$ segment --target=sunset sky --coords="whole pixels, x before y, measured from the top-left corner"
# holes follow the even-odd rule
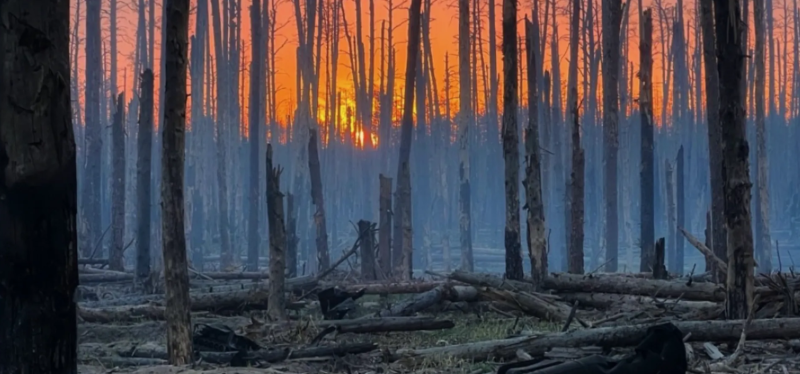
[[[431,37],[435,73],[441,101],[444,97],[445,55],[449,54],[451,80],[451,113],[455,114],[458,106],[457,4],[455,0],[432,0]],[[278,119],[284,121],[295,109],[296,49],[297,43],[296,27],[292,0],[277,0],[279,27],[274,43],[281,48],[277,55]],[[134,77],[138,75],[133,72],[133,61],[136,27],[136,0],[126,0],[118,3],[119,90],[126,90],[126,97],[131,98]],[[664,14],[669,18],[668,25],[676,14],[676,0],[643,0],[644,7],[661,5],[663,13],[656,8],[653,13],[654,19],[654,99],[656,118],[659,123],[662,103],[662,56],[665,48],[661,42],[662,36],[671,37],[672,31],[662,34],[659,17]],[[402,95],[406,56],[408,1],[396,0],[394,13],[396,60],[397,67],[395,96],[399,99]],[[775,26],[776,56],[780,55],[781,62],[786,58],[793,62],[794,23],[788,10],[789,20],[784,19],[784,6],[791,7],[787,0],[773,0]],[[557,12],[562,93],[565,101],[567,80],[569,27],[567,9],[569,0],[557,0]],[[338,75],[339,86],[346,103],[352,106],[354,96],[347,44],[343,31],[341,36]],[[695,0],[685,0],[681,12],[685,17],[688,67],[691,73],[697,62],[694,47],[696,43]],[[630,43],[626,58],[638,70],[638,48],[639,10],[635,1],[630,9],[628,32]],[[85,0],[74,0],[72,4],[71,24],[74,28],[76,4],[81,1],[81,17],[79,25],[79,81],[82,87],[85,78],[84,31]],[[241,65],[241,69],[249,69],[250,41],[249,0],[242,0],[242,32],[245,58]],[[387,0],[375,0],[375,28],[376,32],[375,63],[379,64],[381,22],[388,19]],[[544,16],[544,0],[521,0],[518,10],[520,36],[524,35],[523,17],[532,15],[533,1],[540,1],[540,17]],[[488,68],[488,31],[487,0],[480,0],[481,8],[484,61]],[[502,0],[496,0],[497,33],[495,37],[497,42],[498,74],[502,74],[501,31]],[[362,0],[363,20],[363,32],[367,61],[369,65],[369,0]],[[343,0],[350,34],[355,37],[355,0]],[[103,35],[104,51],[108,51],[109,35],[108,8],[111,0],[103,0]],[[156,65],[160,67],[160,26],[161,0],[156,0]],[[484,107],[482,74],[478,72],[480,109]],[[579,55],[579,82],[583,82],[583,49]],[[321,83],[320,108],[325,108],[325,84]],[[791,93],[791,78],[778,80],[776,65],[776,82],[785,81],[787,93]],[[550,69],[550,46],[548,45],[544,59],[546,69]],[[190,35],[194,33],[195,2],[193,0]],[[634,77],[632,98],[637,97],[639,82]],[[600,10],[596,9],[595,26],[599,30]],[[376,65],[376,92],[379,84],[380,67]],[[325,83],[325,68],[321,68],[320,80]],[[247,97],[247,79],[243,79],[244,96]],[[242,103],[245,114],[249,103],[246,98]],[[323,46],[322,64],[327,64]],[[788,76],[792,74],[792,64],[788,64]],[[600,0],[593,0],[594,6],[599,8]],[[155,68],[156,83],[160,72]],[[330,6],[333,0],[326,0],[326,6]],[[754,41],[751,26],[750,43]],[[547,34],[552,35],[553,30],[550,26]],[[690,97],[690,105],[694,105],[694,99]],[[601,40],[597,33],[597,43]],[[106,77],[111,73],[106,69]],[[690,84],[695,81],[692,75]],[[109,64],[107,55],[105,65]]]

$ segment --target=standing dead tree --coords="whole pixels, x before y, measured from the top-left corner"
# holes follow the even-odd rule
[[[102,77],[101,32],[101,0],[87,0],[85,57],[86,61],[85,118],[85,131],[86,163],[81,190],[81,250],[84,257],[90,257],[96,244],[101,240],[102,231],[101,224],[101,168],[102,142],[101,135],[102,119],[100,106]]]
[[[502,45],[504,72],[503,115],[502,137],[503,141],[503,153],[505,164],[505,197],[506,205],[505,242],[505,278],[519,280],[523,279],[523,269],[521,259],[520,227],[519,184],[519,146],[517,116],[517,51],[516,37],[517,33],[517,5],[515,0],[503,0],[503,7],[502,22],[503,36]]]
[[[11,0],[0,3],[0,17],[3,21],[3,31],[0,35],[0,108],[0,168],[4,171],[0,181],[0,310],[0,361],[1,371],[20,373],[77,373],[77,333],[75,293],[78,282],[77,253],[77,202],[76,149],[71,116],[69,48],[69,2]],[[37,42],[22,43],[25,39]]]
[[[545,223],[544,206],[542,192],[542,173],[539,134],[538,109],[539,101],[537,82],[536,57],[539,48],[534,48],[537,33],[538,23],[533,23],[525,19],[526,35],[528,102],[528,120],[525,132],[525,178],[523,182],[526,194],[525,208],[527,209],[527,242],[531,266],[531,276],[535,287],[541,288],[542,282],[548,272],[547,251],[547,244],[545,234]]]
[[[282,169],[273,167],[272,146],[268,143],[266,155],[267,195],[267,204],[270,239],[270,256],[269,269],[270,275],[268,307],[268,314],[275,320],[285,320],[285,268],[286,260],[285,255],[287,242],[284,217],[283,195],[280,191],[280,177]]]
[[[410,279],[412,274],[412,240],[410,160],[413,123],[413,111],[417,56],[420,49],[420,34],[421,0],[412,0],[409,10],[409,22],[407,60],[405,79],[405,88],[403,114],[401,125],[401,136],[397,174],[397,181],[394,214],[398,216],[394,225],[394,251],[398,251],[402,254],[400,263],[395,264],[395,270],[394,275],[402,279]]]
[[[260,57],[262,46],[260,42],[262,30],[261,11],[261,0],[253,0],[250,15],[252,41],[251,46],[251,54],[252,58],[250,68],[249,119],[248,138],[250,153],[248,201],[249,201],[248,234],[247,271],[258,271],[259,248],[261,240],[259,236],[259,212],[261,204],[259,189],[260,179],[258,155],[261,136],[259,130],[261,125],[260,120],[263,112],[261,88],[262,84],[255,82],[262,82],[262,69],[264,62]]]
[[[459,60],[459,88],[460,92],[459,103],[458,132],[459,158],[459,221],[462,270],[473,271],[474,267],[472,256],[471,223],[470,208],[471,210],[470,194],[469,124],[473,122],[472,115],[472,107],[469,54],[470,37],[469,32],[469,0],[459,0],[459,34],[458,38]]]
[[[722,129],[722,175],[725,188],[724,199],[725,224],[727,228],[728,256],[726,312],[729,319],[746,319],[752,302],[754,275],[753,242],[750,208],[749,147],[746,139],[743,80],[745,52],[743,46],[745,24],[743,20],[739,0],[715,0],[715,24],[720,96],[719,121],[726,124]]]
[[[135,274],[138,284],[145,292],[152,291],[153,280],[150,275],[151,269],[150,239],[151,223],[151,161],[153,130],[153,113],[154,79],[152,70],[146,69],[141,77],[141,92],[139,110],[137,176],[137,229],[136,252],[136,269]]]
[[[184,365],[192,362],[192,345],[188,269],[184,223],[184,158],[186,121],[188,28],[190,4],[188,0],[166,0],[166,32],[165,69],[166,81],[165,85],[161,188],[164,265],[166,296],[167,346],[171,365]]]
[[[771,259],[772,255],[771,248],[769,228],[770,209],[767,143],[767,130],[765,114],[765,22],[765,6],[763,1],[754,1],[755,41],[755,114],[756,136],[756,156],[757,160],[755,206],[755,231],[757,255],[759,271],[767,273],[771,271]],[[775,108],[772,106],[774,94],[772,62],[770,64],[770,113],[773,117]],[[770,60],[771,62],[773,43],[770,39]]]
[[[584,151],[581,146],[581,133],[579,119],[578,103],[577,99],[573,101],[571,109],[572,127],[571,137],[572,149],[572,170],[570,184],[570,195],[571,200],[570,213],[570,238],[568,252],[568,272],[576,274],[584,274],[584,197],[585,183],[584,179],[585,171],[585,160]],[[577,87],[572,87],[573,95],[577,98]]]
[[[713,0],[699,0],[700,4],[701,22],[703,47],[706,111],[709,151],[709,167],[711,198],[711,247],[718,258],[727,261],[727,236],[724,224],[724,187],[722,177],[722,146],[719,103],[719,74],[717,70],[716,38],[714,32]],[[716,266],[713,262],[707,265],[708,270],[715,270]]]
[[[621,0],[603,0],[602,17],[603,63],[602,70],[603,92],[603,128],[604,150],[603,156],[604,172],[605,218],[606,222],[605,233],[606,260],[607,264],[606,270],[610,272],[616,272],[618,268],[619,225],[618,220],[618,154],[619,150],[618,123],[619,99],[618,95],[619,55],[619,38],[622,9]]]
[[[639,105],[641,128],[641,144],[640,152],[641,156],[640,171],[640,236],[641,248],[640,271],[646,272],[652,264],[652,257],[654,253],[655,233],[655,208],[654,195],[655,191],[654,178],[655,169],[654,158],[654,141],[652,81],[653,60],[652,55],[652,10],[648,8],[640,13],[640,68],[638,76],[640,80]]]

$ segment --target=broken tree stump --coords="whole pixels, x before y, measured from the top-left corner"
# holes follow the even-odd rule
[[[665,238],[662,237],[657,240],[655,244],[655,253],[653,265],[653,278],[662,280],[667,279],[669,275],[665,265]]]

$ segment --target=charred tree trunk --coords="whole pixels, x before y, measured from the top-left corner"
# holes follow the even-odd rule
[[[274,320],[286,320],[285,305],[285,251],[287,242],[283,211],[283,195],[280,191],[280,176],[283,169],[273,167],[272,152],[272,146],[268,143],[266,157],[267,191],[267,202],[270,239],[269,268],[270,276],[268,306],[268,314]]]
[[[380,213],[379,244],[378,256],[379,272],[381,279],[388,279],[392,272],[392,258],[391,235],[392,220],[391,203],[392,179],[381,174],[379,176],[379,203]]]
[[[162,204],[162,234],[166,296],[167,346],[171,365],[184,365],[192,362],[192,345],[188,269],[184,224],[184,196],[183,189],[184,177],[185,121],[186,117],[188,29],[190,5],[188,0],[166,0],[166,39],[164,46],[166,83],[165,87],[162,153],[161,196]]]
[[[251,45],[250,88],[250,93],[248,141],[250,146],[249,185],[248,247],[247,266],[247,271],[258,271],[259,248],[261,241],[259,234],[259,211],[261,206],[260,202],[259,183],[260,179],[258,154],[261,136],[259,129],[261,125],[260,121],[263,111],[261,98],[262,78],[262,71],[263,61],[260,57],[262,47],[260,42],[261,38],[261,0],[252,1],[250,18],[252,41]]]
[[[673,262],[676,245],[675,241],[676,235],[679,235],[677,231],[676,213],[675,192],[675,167],[669,160],[665,160],[665,185],[666,197],[667,219],[667,238],[670,241],[665,249],[667,252],[670,259],[670,263],[671,267]],[[650,264],[652,266],[652,260]]]
[[[619,51],[622,8],[620,0],[603,0],[602,16],[603,64],[602,68],[603,94],[603,128],[604,150],[603,156],[604,170],[604,189],[605,217],[606,223],[605,232],[606,260],[608,264],[605,271],[616,272],[618,268],[618,248],[619,244],[618,235],[619,226],[618,219],[618,182],[617,178],[619,142],[618,135],[618,114],[619,108],[618,85],[620,60]]]
[[[568,272],[576,274],[584,274],[584,268],[584,180],[585,166],[584,151],[581,147],[581,142],[578,105],[576,98],[571,109],[573,122],[572,131],[572,169],[570,185],[571,204],[570,209],[571,216],[570,237],[568,259]],[[573,95],[577,98],[577,88],[572,86]]]
[[[11,0],[0,3],[0,19],[5,20],[0,37],[0,112],[3,139],[0,143],[0,168],[5,172],[0,179],[0,269],[0,344],[0,371],[11,373],[77,373],[77,337],[75,291],[78,284],[77,251],[77,202],[76,149],[71,117],[69,47],[69,2],[27,1]],[[35,43],[23,43],[26,38],[35,38]]]
[[[459,0],[459,35],[458,39],[459,47],[459,88],[460,89],[458,127],[459,159],[459,221],[462,269],[473,272],[474,268],[472,250],[471,229],[470,172],[469,137],[469,124],[473,122],[471,105],[472,101],[471,92],[469,53],[470,42],[469,27],[469,0]]]
[[[124,271],[123,256],[124,252],[125,212],[125,139],[124,134],[125,118],[125,109],[124,94],[120,94],[116,99],[116,110],[112,127],[112,167],[113,171],[112,180],[112,219],[111,224],[112,236],[109,260],[109,267],[111,270]]]
[[[101,35],[101,0],[87,0],[86,29],[86,57],[85,126],[85,155],[86,164],[81,191],[81,217],[80,221],[83,225],[80,244],[83,257],[90,257],[102,234],[101,219],[101,204],[100,199],[101,189],[102,141],[101,136],[102,118],[100,109],[102,76]]]
[[[769,228],[769,188],[767,142],[765,110],[765,20],[765,6],[763,1],[754,1],[755,37],[755,110],[757,171],[756,182],[757,189],[755,197],[756,201],[755,208],[755,236],[758,244],[756,248],[759,267],[760,272],[769,273],[771,269],[771,246]],[[774,95],[773,77],[771,69],[770,78],[770,94],[771,116],[774,117],[772,104]],[[772,58],[772,41],[770,41],[770,58]],[[770,62],[770,69],[774,66]]]
[[[308,144],[308,164],[310,173],[312,202],[316,209],[313,216],[316,230],[316,243],[318,271],[327,270],[330,265],[330,260],[328,246],[326,220],[324,200],[318,148],[318,130],[315,126],[309,130],[310,134]]]
[[[412,239],[410,161],[413,121],[414,88],[416,73],[416,62],[420,47],[420,38],[421,0],[412,0],[409,10],[409,24],[407,58],[403,115],[401,126],[401,138],[397,174],[397,182],[394,213],[397,217],[394,232],[394,251],[398,251],[402,254],[400,263],[396,263],[394,275],[404,279],[410,279],[412,274],[412,256],[413,252]]]
[[[716,38],[714,32],[713,0],[699,0],[700,4],[703,45],[704,71],[709,153],[709,168],[711,196],[711,243],[715,255],[724,261],[727,261],[727,237],[724,219],[724,186],[722,178],[722,145],[720,117],[720,91],[719,74],[717,70]],[[712,262],[710,270],[714,270],[715,266]]]
[[[717,55],[717,67],[720,80],[719,117],[720,123],[726,124],[722,129],[722,174],[724,185],[724,201],[725,221],[727,229],[728,255],[727,290],[726,307],[727,317],[733,319],[746,319],[752,302],[754,274],[753,243],[750,209],[750,182],[748,158],[749,148],[746,140],[745,121],[744,94],[741,84],[744,79],[744,64],[745,52],[743,48],[744,25],[738,0],[727,1],[715,0],[715,20]]]
[[[683,273],[684,263],[684,238],[677,229],[679,227],[686,227],[685,216],[685,177],[686,171],[685,167],[683,146],[681,146],[678,151],[676,162],[676,200],[677,208],[676,215],[677,221],[674,229],[675,235],[673,240],[675,244],[674,251],[674,255],[670,260],[670,266],[673,273],[679,275]]]
[[[288,222],[286,235],[286,253],[285,251],[286,277],[292,278],[297,276],[297,265],[298,253],[297,251],[298,239],[296,235],[297,205],[294,200],[294,195],[287,193],[287,211],[286,213]]]
[[[652,52],[652,12],[649,8],[641,13],[640,46],[640,67],[639,76],[640,82],[639,105],[641,128],[640,200],[640,237],[641,247],[640,272],[647,272],[652,261],[655,238],[655,210],[654,193],[655,189],[654,180],[654,142],[652,80],[652,69],[653,65]]]
[[[373,224],[368,221],[362,220],[358,221],[359,233],[359,237],[361,240],[360,246],[361,264],[361,278],[365,281],[372,281],[377,279],[375,268],[375,262],[376,264],[374,253],[375,246],[374,245]]]
[[[542,190],[542,172],[540,150],[538,112],[539,99],[537,82],[536,55],[538,48],[533,48],[538,31],[534,29],[538,23],[532,23],[526,20],[526,33],[528,104],[528,120],[525,135],[525,179],[523,183],[526,195],[527,223],[527,242],[531,266],[531,275],[534,286],[540,288],[544,277],[548,274],[547,247],[545,232],[545,220]]]
[[[517,31],[517,5],[515,0],[503,0],[503,13],[502,18],[503,38],[502,43],[504,74],[504,90],[503,137],[503,153],[505,164],[505,199],[506,205],[505,240],[505,278],[519,280],[523,279],[523,269],[521,259],[519,189],[519,146],[517,116],[517,68],[517,45],[516,41]]]
[[[146,69],[141,77],[141,92],[139,108],[139,115],[137,167],[137,219],[136,252],[136,268],[135,275],[139,286],[146,291],[152,291],[153,280],[150,275],[151,269],[151,244],[150,240],[151,222],[151,164],[153,129],[154,97],[154,78],[152,70]]]

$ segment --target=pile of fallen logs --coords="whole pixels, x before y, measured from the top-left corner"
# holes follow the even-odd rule
[[[353,319],[314,321],[317,331],[303,346],[283,346],[244,351],[234,350],[203,351],[197,353],[198,359],[212,363],[249,366],[301,358],[322,357],[373,352],[370,357],[382,360],[407,362],[448,356],[473,361],[546,356],[559,349],[576,349],[589,354],[594,346],[603,349],[637,346],[650,326],[668,322],[679,329],[690,352],[691,342],[700,342],[710,358],[731,366],[746,340],[778,340],[788,342],[787,346],[800,348],[800,318],[792,318],[797,311],[798,281],[793,274],[760,275],[757,280],[750,320],[723,320],[724,286],[707,281],[705,277],[692,276],[678,279],[653,279],[652,274],[550,274],[539,286],[526,281],[514,281],[493,275],[457,271],[447,274],[428,273],[432,276],[424,280],[398,283],[383,282],[336,284],[342,290],[370,295],[412,294],[394,305],[384,304]],[[531,316],[558,326],[560,333],[528,333],[485,341],[430,347],[401,347],[378,353],[379,344],[369,341],[331,344],[331,335],[448,329],[457,325],[457,320],[420,316],[446,304],[481,305],[504,316]],[[195,273],[192,280],[191,305],[193,312],[216,313],[266,308],[269,279],[264,273]],[[81,322],[102,324],[164,319],[164,295],[124,295],[80,301],[78,311]],[[288,309],[313,310],[316,305],[315,291],[335,285],[318,276],[287,278]],[[81,287],[100,296],[104,287],[124,280],[130,274],[103,270],[91,270],[81,274]],[[163,346],[152,349],[118,353],[114,360],[132,365],[161,363],[166,358]],[[711,342],[737,342],[737,355],[725,357]],[[294,328],[308,319],[281,324],[281,328]],[[260,326],[274,332],[275,326]]]

